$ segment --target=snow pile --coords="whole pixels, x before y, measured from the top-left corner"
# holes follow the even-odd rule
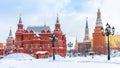
[[[120,64],[120,59],[119,61],[120,57],[120,52],[117,52],[111,55],[111,59],[110,62],[114,62],[115,63]]]
[[[45,54],[49,52],[47,51],[40,51],[36,52],[36,54]]]
[[[60,55],[55,55],[55,59],[54,61],[52,56],[49,60],[49,62],[55,61],[56,63],[56,61],[59,62],[69,62],[74,61],[70,59],[65,57],[61,57]]]
[[[65,58],[58,55],[55,55],[55,61],[53,61],[53,57],[45,59],[38,59],[31,61],[25,61],[27,60],[23,61],[17,61],[13,60],[8,62],[9,59],[8,57],[8,60],[4,60],[2,61],[6,63],[0,63],[0,67],[5,68],[34,68],[32,67],[37,68],[81,68],[79,67],[84,68],[102,68],[100,67],[105,68],[120,68],[120,64],[120,60],[119,59],[117,56],[116,59],[116,60],[113,59],[112,56],[110,61],[107,61],[107,54],[106,56],[102,55],[101,56],[99,55],[95,55],[93,59],[91,56],[83,57],[70,57],[72,58],[68,57],[65,57]],[[119,61],[116,61],[117,60],[119,60]],[[70,62],[71,61],[73,62]]]
[[[112,54],[111,58],[112,56],[113,58],[116,57],[120,57],[120,52],[119,52]]]
[[[36,59],[31,56],[27,54],[23,53],[13,53],[15,54],[10,54],[4,57],[2,60],[31,60]]]

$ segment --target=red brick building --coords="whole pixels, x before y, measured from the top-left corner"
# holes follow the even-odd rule
[[[97,54],[106,54],[106,37],[102,35],[101,29],[103,26],[101,18],[101,13],[99,8],[97,14],[96,24],[93,35],[93,51]]]
[[[57,16],[57,18],[54,31],[53,32],[51,31],[49,26],[46,25],[42,26],[28,26],[25,30],[24,25],[22,22],[21,16],[20,15],[18,26],[17,24],[18,29],[16,31],[15,36],[15,40],[13,41],[13,38],[7,39],[7,43],[6,45],[7,47],[10,43],[11,47],[12,45],[13,47],[14,45],[13,52],[20,52],[30,54],[34,56],[40,57],[48,55],[46,56],[52,56],[53,52],[52,42],[49,39],[50,35],[51,37],[53,33],[54,34],[58,37],[58,41],[54,43],[55,54],[61,55],[62,56],[66,56],[66,38],[65,34],[63,34],[61,30],[61,26],[59,22],[59,18]],[[13,42],[15,44],[13,45],[12,42]],[[11,35],[10,32],[9,35]]]

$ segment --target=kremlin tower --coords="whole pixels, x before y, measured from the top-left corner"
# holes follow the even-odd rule
[[[86,18],[86,22],[85,31],[85,36],[83,41],[85,42],[89,42],[90,40],[89,33],[88,20],[87,19],[89,18]]]
[[[18,48],[23,46],[23,31],[24,31],[23,27],[24,25],[22,23],[21,15],[20,13],[19,21],[18,26],[17,24],[18,28],[15,34],[16,39],[15,37],[15,44],[17,48],[18,46]]]
[[[83,41],[83,42],[78,43],[78,51],[84,56],[86,56],[88,54],[91,47],[91,41],[89,35],[89,29],[88,22],[88,18],[86,18],[85,33],[85,35]]]
[[[13,50],[14,46],[14,39],[12,33],[12,29],[10,27],[9,35],[6,41],[6,44],[5,48],[6,54],[8,54]]]
[[[96,24],[93,35],[93,51],[97,54],[106,54],[106,37],[102,35],[101,28],[103,28],[103,26],[102,22],[100,9],[98,9],[97,15]]]
[[[64,54],[63,55],[63,56],[67,55],[65,53],[67,49],[66,46],[66,38],[65,34],[63,34],[61,30],[61,26],[59,20],[58,14],[57,13],[57,18],[55,26],[54,33],[58,38],[58,42],[56,42],[56,47],[60,47],[57,49],[56,48],[56,52],[59,51],[58,54],[59,52]],[[61,46],[61,44],[62,44],[62,45]],[[62,54],[61,53],[61,55],[62,55]]]

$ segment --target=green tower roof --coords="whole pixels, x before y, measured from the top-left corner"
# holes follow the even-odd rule
[[[87,21],[88,18],[86,16],[86,29],[88,29],[88,19]]]

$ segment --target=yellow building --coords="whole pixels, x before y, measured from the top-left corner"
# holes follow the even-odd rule
[[[111,34],[110,39],[110,48],[112,49],[116,49],[114,50],[119,49],[120,49],[120,35],[114,35],[112,36]]]

